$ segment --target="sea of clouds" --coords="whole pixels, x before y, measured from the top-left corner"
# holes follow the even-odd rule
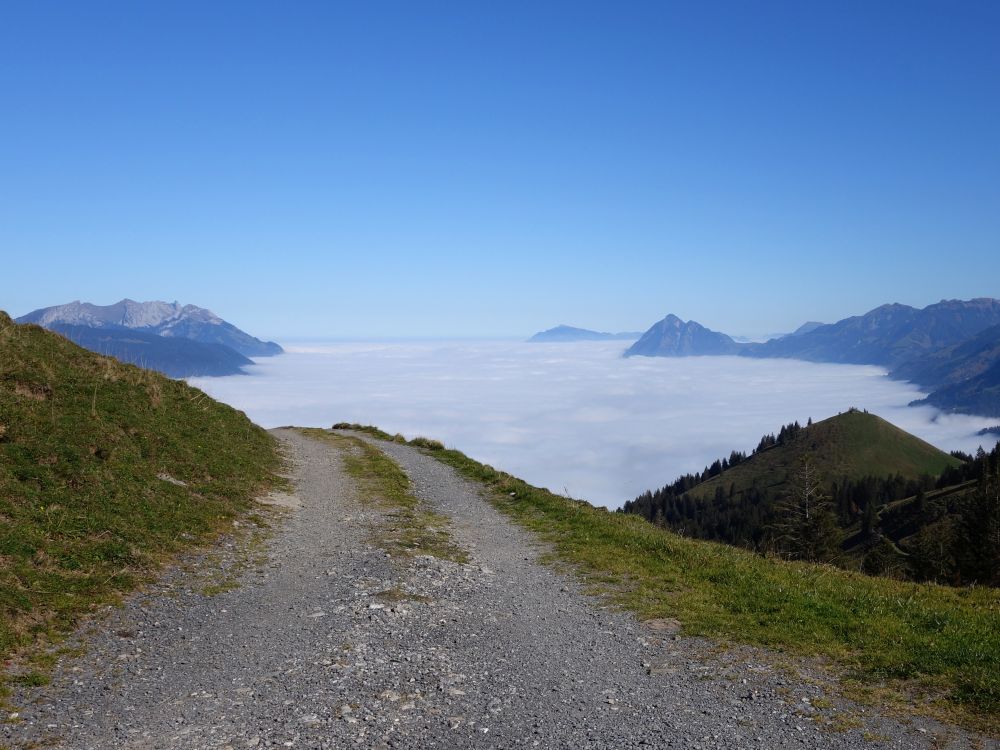
[[[935,409],[906,405],[923,394],[911,384],[889,380],[882,368],[732,357],[622,358],[623,342],[542,343],[440,341],[391,343],[329,343],[288,346],[286,355],[258,359],[248,376],[191,379],[192,384],[243,411],[264,427],[287,425],[326,426],[342,421],[376,425],[391,433],[428,436],[537,485],[613,508],[647,489],[659,487],[736,449],[750,451],[764,433],[776,432],[785,422],[823,419],[854,406],[864,408],[946,450],[990,447],[996,439],[974,434],[997,419],[939,414]]]

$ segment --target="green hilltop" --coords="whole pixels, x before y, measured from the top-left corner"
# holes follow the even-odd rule
[[[217,402],[184,383],[89,351],[35,325],[18,325],[0,311],[0,580],[0,658],[69,627],[97,606],[134,587],[174,553],[200,541],[209,540],[252,504],[254,496],[275,482],[280,459],[275,440],[240,412]]]
[[[689,536],[727,543],[791,558],[826,562],[875,575],[945,582],[955,585],[978,584],[1000,586],[1000,551],[990,530],[996,522],[995,491],[1000,449],[971,456],[949,455],[875,415],[853,409],[804,428],[797,423],[783,426],[777,435],[765,435],[750,456],[736,451],[698,473],[687,475],[625,503],[623,511]]]
[[[818,475],[830,481],[849,479],[857,480],[869,476],[899,475],[906,479],[940,475],[945,469],[959,465],[959,460],[873,414],[853,409],[802,428],[785,444],[771,446],[759,451],[741,463],[691,489],[689,493],[692,497],[702,499],[714,497],[719,487],[728,495],[731,486],[738,495],[751,488],[762,490],[781,490],[805,457],[809,456]]]

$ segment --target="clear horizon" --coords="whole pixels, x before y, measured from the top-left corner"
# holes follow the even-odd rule
[[[78,299],[107,304],[121,298],[178,300],[206,307],[258,337],[521,336],[562,323],[609,331],[642,330],[669,312],[737,336],[787,331],[810,319],[831,322],[893,301],[920,307],[944,299],[1000,295],[1000,138],[1000,6],[986,2],[805,5],[793,2],[696,4],[563,2],[486,7],[244,2],[145,4],[101,0],[83,5],[22,4],[8,9],[0,36],[0,75],[6,98],[0,125],[0,243],[4,257],[0,305],[14,315]]]

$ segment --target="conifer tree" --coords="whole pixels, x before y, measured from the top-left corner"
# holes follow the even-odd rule
[[[839,534],[835,517],[831,509],[830,497],[822,491],[822,484],[809,455],[803,458],[798,470],[790,483],[789,491],[775,503],[772,536],[775,548],[780,553],[795,559],[814,561],[830,561],[835,557]]]
[[[955,556],[964,582],[995,586],[1000,586],[1000,469],[990,469],[983,456],[978,456],[984,461],[983,473],[969,508],[963,515],[960,534],[957,535]]]

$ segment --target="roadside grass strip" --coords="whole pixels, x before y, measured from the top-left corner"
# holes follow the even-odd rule
[[[428,446],[429,440],[409,441],[465,476],[484,484],[495,507],[551,544],[550,561],[569,565],[593,592],[645,619],[670,617],[680,621],[685,635],[706,637],[722,642],[754,644],[797,656],[822,657],[836,668],[845,695],[903,711],[918,712],[996,736],[1000,731],[1000,590],[981,587],[956,588],[878,578],[825,565],[791,562],[720,544],[685,538],[633,516],[612,512],[538,488],[453,450]],[[359,428],[381,439],[403,441],[374,428]]]

